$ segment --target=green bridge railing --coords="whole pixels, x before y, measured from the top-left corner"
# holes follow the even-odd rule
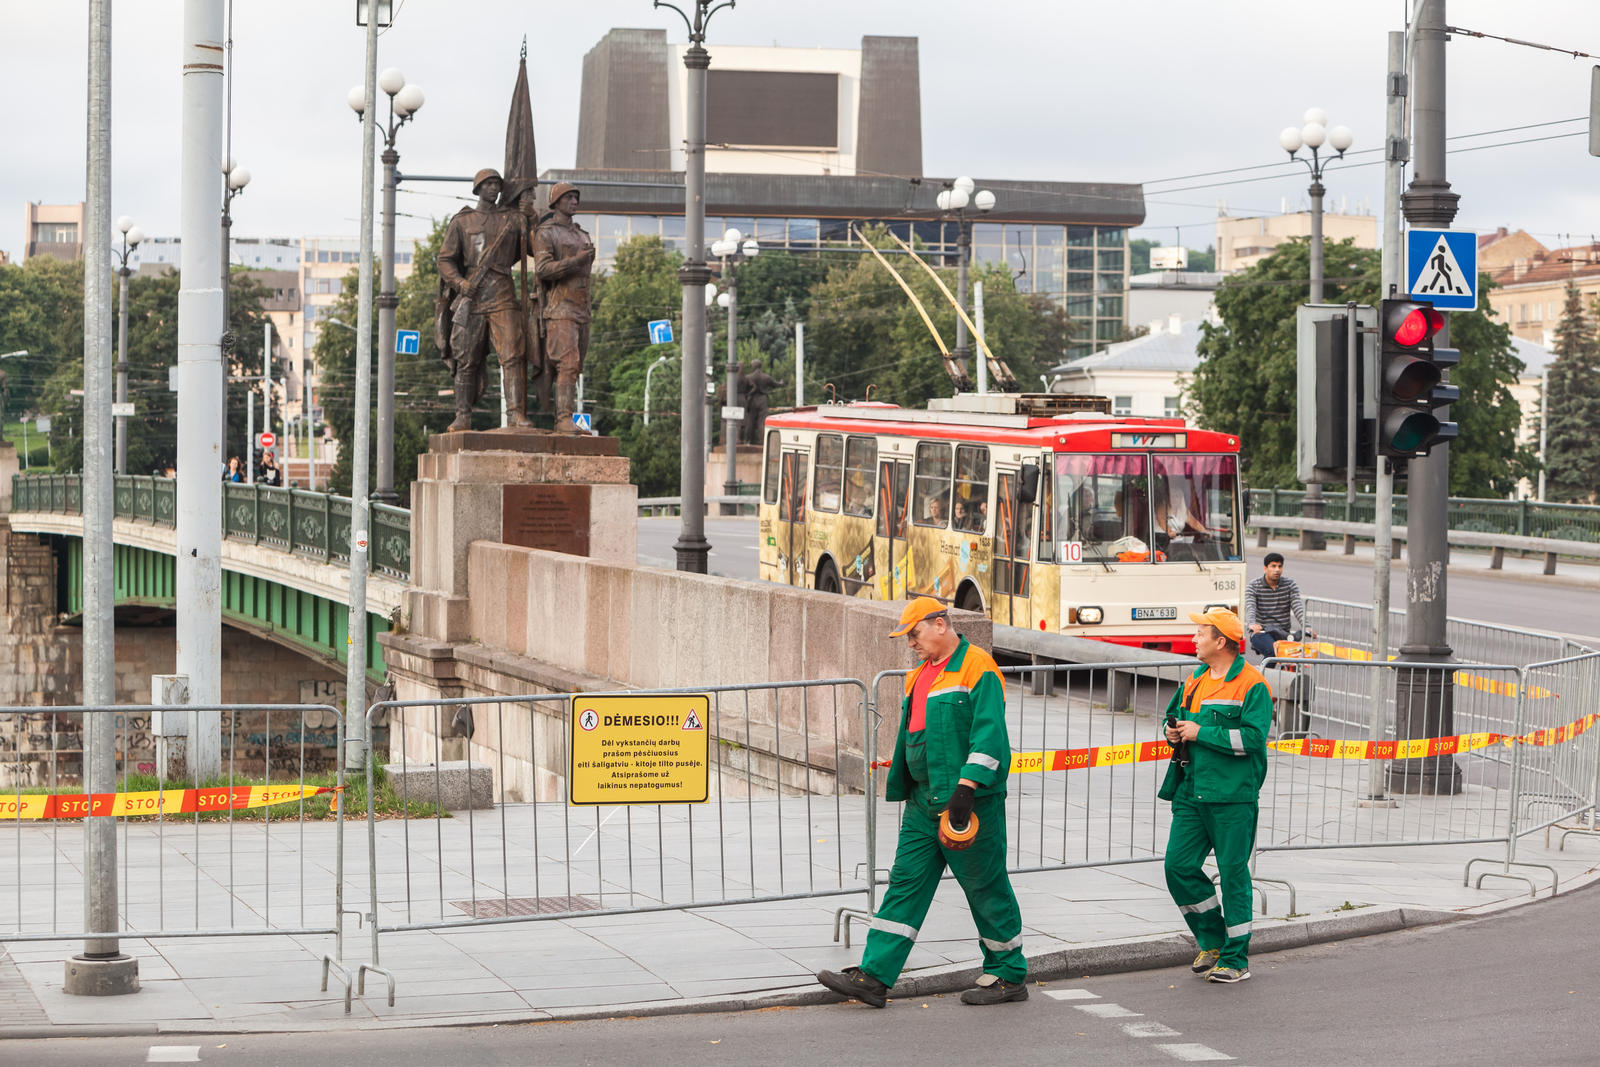
[[[1588,505],[1555,504],[1526,500],[1503,500],[1451,497],[1448,502],[1449,529],[1456,530],[1594,543],[1600,541],[1600,507]],[[1251,512],[1256,517],[1275,515],[1301,515],[1302,490],[1250,490]],[[1325,495],[1323,517],[1328,520],[1370,523],[1375,522],[1375,495],[1358,494],[1353,508],[1349,507],[1343,493]],[[1394,497],[1393,523],[1406,526],[1407,502],[1403,492]]]
[[[303,490],[223,482],[223,534],[228,540],[277,548],[285,552],[333,564],[348,564],[352,505],[349,498]],[[176,479],[147,476],[116,476],[113,496],[115,517],[164,527],[175,528],[177,493]],[[410,513],[407,509],[376,503],[370,506],[369,571],[404,581],[410,580]],[[14,475],[12,505],[14,511],[82,514],[82,482],[80,474],[27,475]]]

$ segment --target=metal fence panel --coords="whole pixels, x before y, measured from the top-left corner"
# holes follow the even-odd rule
[[[154,753],[146,748],[151,713],[215,712],[223,716],[222,776],[201,786],[230,790],[257,783],[307,788],[307,724],[313,716],[336,736],[335,753],[343,749],[343,715],[328,705],[263,705],[175,706],[125,705],[92,707],[0,707],[0,779],[0,853],[11,861],[0,864],[0,942],[65,940],[102,937],[137,938],[338,933],[339,862],[335,855],[338,824],[307,820],[307,799],[259,808],[260,819],[226,808],[226,818],[202,818],[199,812],[171,814],[166,810],[177,798],[145,799],[152,815],[118,818],[119,930],[84,930],[81,818],[20,818],[40,794],[81,793],[81,723],[86,714],[115,718],[118,793],[154,791]],[[182,790],[193,783],[166,783],[165,790]]]

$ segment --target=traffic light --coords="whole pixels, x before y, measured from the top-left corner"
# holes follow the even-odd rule
[[[1380,311],[1380,346],[1377,369],[1377,449],[1380,454],[1394,458],[1426,456],[1434,445],[1445,443],[1458,437],[1457,424],[1439,419],[1432,409],[1457,401],[1460,389],[1443,381],[1446,369],[1460,362],[1458,350],[1435,347],[1434,337],[1445,324],[1444,316],[1428,302],[1405,299],[1384,299]]]

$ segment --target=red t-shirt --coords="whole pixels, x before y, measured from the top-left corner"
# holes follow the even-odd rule
[[[936,664],[925,664],[915,680],[912,688],[910,717],[908,729],[911,733],[925,730],[926,701],[935,679],[949,661],[948,657]]]

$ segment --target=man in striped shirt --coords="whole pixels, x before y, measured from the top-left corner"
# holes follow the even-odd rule
[[[1263,575],[1248,582],[1245,597],[1247,627],[1250,649],[1263,657],[1273,656],[1275,641],[1289,639],[1292,632],[1299,641],[1301,632],[1314,638],[1316,633],[1305,626],[1304,605],[1296,582],[1283,576],[1284,557],[1275,551],[1265,555]]]

